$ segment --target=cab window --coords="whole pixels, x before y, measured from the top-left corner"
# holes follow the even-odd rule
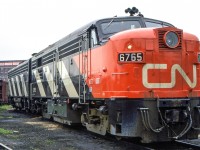
[[[101,29],[104,35],[105,34],[113,34],[126,30],[138,28],[141,28],[141,26],[139,22],[140,21],[126,20],[122,20],[120,21],[115,21],[111,22],[113,21],[103,22],[101,25]]]
[[[92,29],[91,31],[90,38],[91,36],[90,41],[91,48],[97,45],[98,43],[97,39],[97,35],[95,29]]]
[[[151,28],[152,27],[156,28],[167,27],[172,27],[174,26],[170,24],[165,22],[159,21],[155,21],[145,20],[146,29],[147,28]]]
[[[159,23],[146,21],[145,23],[147,28],[156,27],[163,27],[163,25]]]

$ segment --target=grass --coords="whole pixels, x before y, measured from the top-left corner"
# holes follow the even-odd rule
[[[4,113],[5,112],[12,108],[12,106],[10,105],[0,105],[0,119],[5,119],[5,118],[9,119],[10,118],[14,118],[11,116],[9,116],[5,115],[7,116],[3,115]]]
[[[48,139],[44,141],[46,142],[45,143],[48,145],[50,145],[54,143],[55,142],[49,139]]]
[[[13,139],[16,140],[20,138],[20,136],[19,135],[11,134],[7,137],[9,137],[9,139]]]
[[[0,119],[12,119],[14,117],[12,116],[1,116],[0,114]]]
[[[13,131],[4,129],[2,128],[0,128],[0,134],[3,135],[13,134]]]
[[[1,128],[0,129],[0,135],[8,135],[13,134],[13,131]],[[0,113],[8,110],[13,107],[10,105],[0,105]],[[7,116],[7,118],[12,118],[12,116]],[[0,118],[4,118],[6,117],[0,116]]]
[[[0,105],[0,112],[8,110],[12,108],[12,106],[10,105]]]

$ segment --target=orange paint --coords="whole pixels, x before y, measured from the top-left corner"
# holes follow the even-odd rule
[[[199,50],[199,42],[197,38],[191,34],[185,33],[176,28],[168,27],[166,28],[159,28],[155,29],[145,28],[134,30],[130,30],[118,33],[111,37],[109,41],[104,45],[91,50],[89,50],[80,56],[80,70],[82,74],[84,73],[83,66],[83,55],[87,55],[87,75],[88,75],[86,80],[87,84],[92,90],[92,95],[96,98],[122,98],[120,97],[129,98],[178,98],[192,96],[200,96],[200,81],[198,56]],[[178,47],[173,49],[167,48],[164,44],[164,40],[159,35],[161,29],[163,33],[169,31],[179,32],[180,36],[180,43]],[[119,53],[132,53],[135,52],[143,52],[143,62],[119,62],[118,57]],[[77,65],[79,64],[79,56],[75,56],[74,59]],[[156,68],[156,65],[161,67]],[[163,45],[160,49],[159,47]]]

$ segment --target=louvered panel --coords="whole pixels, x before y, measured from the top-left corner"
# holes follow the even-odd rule
[[[158,33],[159,41],[158,39],[159,45],[159,49],[170,49],[172,48],[170,48],[167,46],[166,45],[164,42],[163,38],[165,33],[168,31],[164,30],[159,30]],[[175,48],[172,49],[181,49],[182,49],[182,31],[175,31],[178,35],[180,39],[180,41],[179,45]]]

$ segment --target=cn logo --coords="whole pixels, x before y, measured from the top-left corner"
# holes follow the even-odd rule
[[[143,85],[147,88],[173,88],[175,86],[176,82],[176,73],[179,72],[180,74],[186,82],[187,83],[189,87],[193,88],[196,87],[197,82],[196,65],[193,65],[193,82],[192,82],[181,67],[180,65],[176,64],[173,65],[171,69],[171,82],[169,83],[149,83],[148,80],[148,70],[153,69],[167,69],[167,64],[146,64],[143,66],[142,73],[142,79]]]

